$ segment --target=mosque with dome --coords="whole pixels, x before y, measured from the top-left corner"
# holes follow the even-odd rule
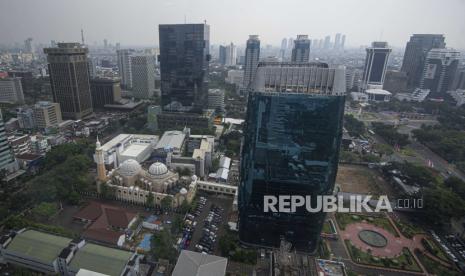
[[[97,175],[99,191],[102,184],[106,184],[115,194],[116,199],[134,203],[145,204],[150,193],[153,195],[155,205],[160,205],[163,198],[170,197],[174,208],[181,205],[183,201],[191,202],[195,195],[197,177],[194,175],[188,185],[183,184],[184,182],[180,181],[178,173],[169,170],[166,165],[160,162],[155,162],[145,169],[134,159],[128,159],[123,162],[117,167],[107,172],[105,166],[100,142],[97,139],[95,156],[97,165]]]

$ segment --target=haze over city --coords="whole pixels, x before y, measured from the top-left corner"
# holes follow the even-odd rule
[[[430,0],[393,0],[383,1],[361,0],[350,1],[342,0],[319,1],[297,0],[240,0],[236,1],[210,0],[195,1],[189,0],[137,0],[133,1],[113,0],[94,1],[90,0],[74,1],[49,0],[39,1],[21,0],[0,2],[0,22],[3,27],[0,31],[1,43],[21,42],[26,37],[33,37],[36,43],[48,43],[52,40],[61,41],[80,41],[80,29],[84,29],[86,40],[91,46],[95,42],[102,44],[103,37],[114,43],[119,42],[123,45],[158,45],[158,24],[167,23],[203,23],[205,19],[211,27],[210,41],[215,44],[232,42],[242,46],[249,34],[259,34],[265,44],[279,45],[282,38],[303,34],[308,34],[310,38],[320,38],[337,33],[345,33],[347,37],[346,45],[353,47],[370,44],[374,40],[388,41],[392,46],[403,47],[412,33],[441,33],[447,37],[447,46],[459,49],[465,49],[465,21],[462,14],[465,9],[465,0],[448,0],[444,1]]]

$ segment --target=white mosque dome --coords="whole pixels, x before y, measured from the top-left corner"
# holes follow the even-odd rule
[[[139,163],[136,160],[132,159],[127,159],[121,164],[119,168],[119,172],[121,175],[128,176],[133,176],[139,173],[141,169],[141,167]]]
[[[155,176],[159,176],[167,173],[168,171],[168,169],[166,165],[160,162],[155,162],[150,166],[148,171],[150,175]]]
[[[180,194],[183,195],[184,195],[188,193],[187,189],[183,188],[180,190]]]

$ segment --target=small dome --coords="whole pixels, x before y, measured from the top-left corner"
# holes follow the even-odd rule
[[[119,169],[119,173],[125,176],[133,176],[139,173],[141,169],[141,167],[139,163],[136,160],[132,159],[127,159],[129,160],[125,160],[120,166]]]
[[[183,195],[184,195],[188,193],[187,189],[183,188],[180,190],[180,194]]]
[[[165,174],[168,172],[168,168],[163,163],[159,162],[155,162],[150,166],[148,171],[150,175],[155,176],[157,176]]]
[[[192,179],[191,177],[192,181],[196,182],[194,181],[197,181],[197,176],[196,175],[192,175]]]

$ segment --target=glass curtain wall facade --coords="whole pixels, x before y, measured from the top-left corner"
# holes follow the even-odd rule
[[[239,197],[240,222],[239,226],[241,242],[263,246],[278,247],[282,238],[292,243],[298,251],[314,252],[317,247],[326,213],[309,213],[303,208],[297,209],[297,213],[263,213],[263,203],[264,195],[292,195],[311,196],[314,203],[317,195],[332,195],[337,171],[339,150],[342,133],[342,121],[345,99],[345,95],[327,95],[296,93],[283,93],[255,92],[249,94],[247,117],[244,131],[245,135],[242,149],[241,172],[241,183]]]

